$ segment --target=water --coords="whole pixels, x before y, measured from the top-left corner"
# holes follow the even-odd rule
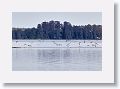
[[[15,71],[101,71],[102,69],[102,48],[12,48],[12,70]]]

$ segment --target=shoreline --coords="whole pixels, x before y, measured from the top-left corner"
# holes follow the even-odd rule
[[[102,40],[12,40],[12,48],[101,48],[102,46]]]

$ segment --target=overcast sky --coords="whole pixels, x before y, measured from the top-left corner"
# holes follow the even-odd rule
[[[12,27],[27,28],[33,27],[37,27],[37,24],[41,23],[45,21],[49,21],[53,20],[56,21],[60,21],[62,23],[65,21],[67,21],[71,23],[73,25],[82,25],[93,24],[97,24],[101,25],[102,23],[102,13],[100,12],[13,12],[12,15]]]

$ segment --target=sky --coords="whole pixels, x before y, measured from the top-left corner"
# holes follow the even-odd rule
[[[91,24],[91,25],[93,24],[102,25],[102,13],[100,12],[12,12],[12,27],[22,28],[26,28],[37,27],[37,24],[41,24],[42,22],[47,21],[47,22],[52,20],[56,21],[60,21],[62,23],[65,21],[67,21],[71,23],[73,25],[84,25]]]

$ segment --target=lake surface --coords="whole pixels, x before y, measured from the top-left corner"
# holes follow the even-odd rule
[[[101,71],[102,69],[102,48],[12,48],[12,70],[15,71]]]

